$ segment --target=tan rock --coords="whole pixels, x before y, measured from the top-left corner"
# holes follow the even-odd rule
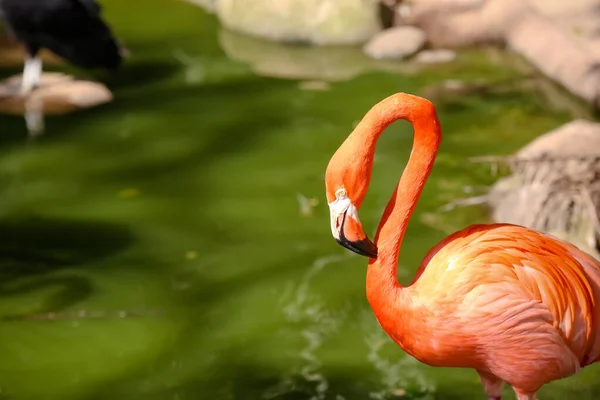
[[[516,156],[520,158],[536,158],[544,155],[558,157],[600,157],[600,123],[582,119],[578,119],[569,122],[537,138],[516,153]]]
[[[537,138],[506,161],[512,170],[512,175],[498,181],[490,190],[487,201],[491,208],[493,221],[518,224],[555,235],[571,242],[589,252],[596,257],[600,257],[598,238],[600,230],[600,149],[600,123],[584,120],[574,120]]]
[[[370,57],[376,59],[383,59],[387,58],[396,59],[402,59],[411,56],[423,48],[426,42],[426,36],[425,32],[418,28],[410,26],[399,26],[382,31],[373,37],[363,48],[364,53]]]
[[[446,0],[425,0],[414,2],[410,15],[407,20],[426,31],[429,43],[436,47],[463,47],[486,43],[502,43],[523,56],[547,76],[561,84],[571,92],[596,108],[600,108],[600,65],[600,39],[592,40],[589,32],[577,31],[577,25],[566,25],[561,21],[560,14],[549,7],[549,3],[536,0],[534,4],[525,0],[489,0],[468,4]],[[597,22],[600,18],[600,8],[597,3],[593,6],[590,0],[573,0],[581,5],[579,13],[594,15],[588,28],[597,30]],[[554,6],[562,11],[567,5]],[[556,0],[548,0],[554,5]],[[582,1],[587,3],[583,6]]]
[[[0,113],[19,115],[24,115],[33,107],[44,115],[66,114],[81,109],[89,108],[112,101],[112,94],[105,85],[95,82],[76,80],[72,76],[56,73],[42,73],[40,86],[27,95],[23,95],[19,93],[21,79],[21,75],[10,77],[0,83]]]

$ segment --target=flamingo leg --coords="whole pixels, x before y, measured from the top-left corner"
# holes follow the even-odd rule
[[[532,392],[526,392],[516,389],[514,389],[517,396],[518,400],[537,400],[537,397],[535,392],[531,393]]]
[[[25,101],[25,118],[26,124],[28,131],[30,137],[38,136],[44,132],[44,119],[43,104],[40,99],[30,98]]]
[[[478,371],[479,376],[489,400],[501,400],[502,390],[503,392],[504,383],[501,379],[489,373],[485,372]]]
[[[21,94],[29,94],[33,89],[39,85],[42,69],[42,60],[38,57],[28,57],[25,61],[24,69],[22,77],[21,90]]]

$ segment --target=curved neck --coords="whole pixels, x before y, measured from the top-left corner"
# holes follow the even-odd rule
[[[388,203],[381,220],[375,238],[375,242],[379,250],[379,257],[370,264],[376,263],[397,266],[401,244],[411,216],[433,167],[441,139],[441,131],[436,112],[431,103],[427,102],[428,107],[421,107],[412,110],[413,112],[399,118],[406,119],[413,125],[414,131],[413,147],[407,165],[391,198]]]
[[[378,248],[378,258],[370,260],[367,275],[367,297],[379,321],[386,330],[386,325],[398,319],[398,309],[404,301],[402,288],[396,276],[400,247],[410,219],[423,188],[432,169],[441,139],[441,130],[436,111],[432,103],[425,99],[402,93],[389,97],[373,107],[357,127],[354,132],[363,137],[368,146],[369,157],[373,158],[376,141],[387,126],[396,120],[403,119],[408,121],[413,125],[414,131],[413,147],[408,163],[386,208],[375,236],[375,243]]]

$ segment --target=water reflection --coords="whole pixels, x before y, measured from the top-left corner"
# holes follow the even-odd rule
[[[256,39],[238,34],[225,29],[219,29],[219,42],[223,50],[230,59],[249,64],[254,72],[259,75],[287,79],[319,80],[330,81],[345,81],[356,77],[364,73],[381,70],[407,74],[413,74],[419,71],[419,65],[408,62],[395,62],[370,59],[363,54],[360,48],[354,47],[320,47],[297,45],[288,45]]]
[[[334,314],[318,296],[310,290],[311,281],[318,275],[321,270],[329,265],[335,264],[347,259],[350,255],[342,253],[318,258],[307,271],[298,285],[290,289],[282,296],[283,312],[289,322],[295,325],[301,324],[302,328],[299,333],[303,337],[305,345],[298,355],[302,365],[298,374],[311,386],[311,400],[324,400],[330,386],[328,380],[321,371],[322,363],[316,354],[317,350],[322,346],[324,341],[338,333],[340,325],[346,317],[346,310],[338,309]],[[298,385],[292,377],[287,376],[274,388],[269,389],[265,396],[269,398],[274,398],[288,392],[298,390]],[[341,399],[341,395],[336,395]]]

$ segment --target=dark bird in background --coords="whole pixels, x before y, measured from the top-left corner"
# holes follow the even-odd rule
[[[87,69],[103,68],[113,72],[119,68],[123,57],[123,51],[113,35],[109,27],[101,18],[101,6],[94,0],[0,0],[0,15],[3,19],[8,30],[17,40],[23,44],[27,52],[21,87],[22,93],[28,93],[39,84],[43,64],[37,54],[41,48],[46,48],[75,66]]]

